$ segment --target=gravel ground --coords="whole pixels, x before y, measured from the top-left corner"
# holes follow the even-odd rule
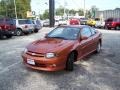
[[[68,72],[64,70],[56,72],[48,72],[33,70],[25,67],[22,63],[21,53],[24,49],[27,44],[33,41],[44,37],[45,33],[49,32],[52,28],[43,28],[43,29],[38,32],[40,33],[17,37],[16,36],[11,39],[0,40],[0,90],[120,90],[120,57],[119,59],[120,53],[120,32],[118,31],[114,31],[100,30],[103,34],[103,42],[102,51],[98,54],[93,54],[89,56],[82,60],[75,63],[75,70],[72,72]]]

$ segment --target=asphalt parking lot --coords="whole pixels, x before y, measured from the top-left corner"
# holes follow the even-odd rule
[[[51,30],[50,28],[43,28],[43,29],[38,32],[40,33],[17,37],[16,36],[11,39],[0,40],[0,90],[120,90],[120,41],[120,31],[108,30],[110,31],[99,29],[103,34],[103,42],[102,51],[98,54],[93,54],[87,57],[83,60],[79,61],[75,63],[75,68],[73,72],[69,72],[64,70],[56,72],[50,72],[38,71],[26,68],[22,63],[21,53],[24,49],[27,44],[35,40],[43,38],[45,34]]]

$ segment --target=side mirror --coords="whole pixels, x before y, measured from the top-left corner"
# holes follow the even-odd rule
[[[47,38],[48,33],[46,33],[44,37]]]
[[[85,36],[81,36],[81,40],[85,40],[89,38]]]

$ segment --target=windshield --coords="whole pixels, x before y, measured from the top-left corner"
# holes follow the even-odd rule
[[[77,39],[80,29],[81,28],[67,27],[59,27],[50,32],[47,36],[47,38],[57,38],[69,40],[73,40]]]
[[[107,22],[113,22],[113,18],[110,18],[105,21]]]

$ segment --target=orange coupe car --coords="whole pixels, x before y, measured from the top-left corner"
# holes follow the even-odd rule
[[[22,54],[23,61],[25,65],[33,69],[48,71],[56,71],[60,70],[65,69],[69,71],[72,71],[74,68],[74,62],[81,59],[89,54],[93,52],[100,52],[102,43],[102,34],[98,31],[93,28],[92,28],[88,26],[78,25],[75,25],[71,26],[60,26],[56,28],[46,35],[44,39],[35,41],[28,45]]]

